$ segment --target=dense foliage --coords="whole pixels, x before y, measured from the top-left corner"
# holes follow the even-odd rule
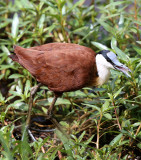
[[[102,1],[98,0],[92,1],[88,5],[85,0],[80,0],[74,3],[73,0],[29,0],[16,0],[13,2],[9,0],[1,0],[0,3],[0,159],[25,159],[65,159],[76,159],[115,160],[119,159],[124,160],[140,158],[141,146],[141,90],[141,51],[140,47],[141,43],[141,1],[137,0],[113,1],[115,0]],[[30,129],[35,139],[31,139],[28,133],[24,130],[31,87],[35,86],[37,83],[27,70],[11,60],[8,55],[12,54],[14,44],[24,47],[29,47],[52,42],[62,42],[75,43],[89,47],[97,51],[107,48],[115,52],[118,56],[121,62],[127,65],[132,71],[131,78],[128,78],[120,72],[112,70],[112,75],[108,83],[98,88],[85,88],[79,91],[74,92],[64,93],[62,97],[58,99],[54,115],[63,127],[65,131],[70,137],[64,135],[58,130],[52,132],[53,126],[49,121],[43,122],[48,107],[52,99],[53,95],[46,86],[41,87],[35,96],[33,101],[32,124],[32,128],[45,129],[50,129],[51,132],[40,132]],[[40,119],[36,125],[33,123]],[[21,128],[16,126],[23,124]]]

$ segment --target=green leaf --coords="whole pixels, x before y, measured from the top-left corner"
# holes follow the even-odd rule
[[[62,142],[65,148],[66,152],[68,156],[68,159],[73,160],[74,160],[73,156],[73,152],[74,152],[72,149],[72,148],[74,145],[71,139],[67,138],[64,134],[57,129],[56,128],[56,132],[55,130],[57,137],[59,137],[59,138]]]
[[[81,142],[83,138],[84,137],[86,132],[84,130],[83,133],[79,136],[78,141],[79,142]]]
[[[9,69],[9,68],[17,70],[15,66],[11,65],[0,65],[0,70]]]
[[[131,125],[134,127],[136,127],[140,125],[141,123],[141,122],[137,122]]]
[[[92,44],[93,45],[100,49],[101,50],[108,50],[110,49],[106,46],[98,42],[91,42]]]
[[[135,41],[139,44],[141,44],[141,41]]]
[[[6,113],[5,112],[1,112],[0,119],[3,124],[5,119]]]
[[[24,8],[28,9],[32,8],[31,9],[34,7],[32,3],[28,0],[19,0],[21,1],[18,0],[15,2],[18,7],[22,9]]]
[[[66,14],[68,14],[74,9],[78,6],[83,4],[85,0],[81,0],[77,1],[76,3],[74,3],[73,7],[68,10]]]
[[[106,118],[111,120],[112,118],[111,114],[107,113],[105,113],[102,115]]]
[[[24,40],[19,44],[22,45],[28,43],[28,44],[34,40],[33,38],[29,38]]]
[[[100,108],[94,105],[83,103],[82,104],[90,107],[95,109],[101,113],[101,112]]]
[[[120,30],[123,29],[124,25],[124,17],[122,13],[121,13],[118,25],[118,29]]]
[[[66,104],[67,106],[67,104],[70,105],[71,104],[69,100],[62,98],[58,98],[55,104],[56,105]],[[48,98],[49,103],[52,103],[53,98]]]
[[[105,10],[106,9],[117,6],[118,5],[124,4],[125,3],[129,3],[131,1],[116,1],[118,2],[113,2],[108,4],[108,5],[105,6]]]
[[[141,142],[136,145],[141,149]]]
[[[114,92],[114,98],[116,98],[121,92],[124,87],[120,88],[115,94]]]
[[[15,96],[19,96],[22,97],[21,92],[11,91],[8,92]]]
[[[84,26],[79,28],[78,28],[72,31],[72,33],[77,34],[78,33],[79,35],[79,32],[81,36],[83,34],[81,33],[86,34],[82,32],[86,31],[88,28],[88,26]]]
[[[11,30],[12,34],[12,37],[15,38],[17,37],[19,24],[19,18],[17,13],[15,13],[13,17],[12,26]]]
[[[106,100],[101,109],[103,113],[104,112],[107,110],[108,110],[109,105],[109,101],[107,100]]]
[[[104,22],[99,19],[97,19],[98,23],[100,23],[100,25],[104,27],[104,29],[113,35],[117,34],[116,33],[116,32],[115,28],[112,27],[108,24]]]
[[[3,133],[4,132],[0,131],[0,141],[2,145],[2,147],[5,149],[3,150],[7,153],[5,155],[7,160],[13,160],[12,151],[11,153],[10,149],[6,143],[6,141],[3,135]]]
[[[92,135],[88,140],[83,143],[87,145],[92,142],[94,135]]]
[[[114,47],[118,46],[117,45],[117,42],[115,38],[113,36],[112,38],[111,43],[111,47],[114,51]]]
[[[0,80],[2,80],[4,78],[4,74],[1,74],[0,76]]]
[[[78,97],[87,97],[87,95],[83,92],[79,90],[78,90],[74,92],[70,92],[66,94],[70,97],[75,97],[73,96]]]
[[[31,86],[30,82],[31,81],[27,80],[25,86],[24,94],[26,98],[28,97],[28,93],[31,88],[30,86]]]
[[[0,90],[0,102],[4,102],[5,100],[5,96],[4,98]]]
[[[24,77],[23,75],[19,74],[13,74],[8,77],[10,79],[15,79],[19,78]]]
[[[128,56],[117,47],[116,46],[116,39],[114,38],[112,38],[111,45],[113,49],[114,51],[115,49],[115,51],[120,58],[121,59],[125,61],[126,61],[130,58]]]
[[[42,14],[41,17],[38,22],[39,29],[43,29],[45,18],[45,14]]]
[[[121,139],[123,135],[121,132],[119,135],[118,135],[111,141],[109,145],[113,146],[118,144]]]
[[[10,53],[8,49],[8,48],[3,45],[1,46],[3,47],[1,47],[4,53],[7,53],[5,54],[10,55]]]
[[[137,46],[133,46],[133,48],[140,56],[141,54],[141,48]],[[140,42],[141,42],[141,41],[140,40]]]

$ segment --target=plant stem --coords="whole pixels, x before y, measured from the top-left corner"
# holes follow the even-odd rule
[[[136,137],[139,132],[141,128],[141,124],[140,124],[135,134]],[[130,145],[131,147],[133,145],[134,141],[135,140],[133,140]]]
[[[58,7],[58,8],[60,12],[60,20],[61,28],[63,36],[65,42],[68,42],[67,36],[65,30],[65,24],[64,26],[65,22],[65,17],[63,17],[62,10],[60,2],[57,3]]]
[[[138,1],[134,0],[134,4],[135,12],[135,17],[134,15],[136,22],[137,20],[137,2]],[[139,32],[139,24],[136,23],[137,32],[137,36],[138,40],[140,39]]]
[[[100,125],[102,117],[102,113],[100,113],[100,119],[98,120],[97,129],[97,137],[96,148],[99,149],[99,144],[100,134],[100,130],[99,132],[100,128]]]
[[[117,123],[119,127],[120,131],[122,129],[120,123],[119,124],[119,119],[115,105],[114,100],[112,103],[114,107],[116,117],[117,121]]]

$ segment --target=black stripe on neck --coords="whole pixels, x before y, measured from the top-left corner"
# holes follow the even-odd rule
[[[106,60],[114,66],[115,65],[111,59],[107,56],[107,53],[111,51],[108,50],[103,50],[97,53],[98,54],[102,54]]]

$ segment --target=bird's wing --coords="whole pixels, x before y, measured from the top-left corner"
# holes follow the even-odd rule
[[[26,48],[27,49],[17,46],[14,51],[18,59],[18,63],[19,63],[23,66],[40,82],[48,86],[52,91],[57,92],[61,92],[75,90],[79,89],[87,85],[93,76],[94,76],[95,72],[94,70],[96,66],[95,63],[95,54],[91,49],[81,46],[73,44],[64,44],[60,43],[60,45],[56,44],[57,43],[49,45],[49,44],[38,47]]]
[[[63,50],[59,49],[61,50],[48,51],[44,52],[45,65],[44,69],[44,73],[46,74],[45,78],[40,77],[39,81],[40,81],[45,84],[47,84],[50,89],[56,91],[67,91],[79,89],[85,86],[90,80],[91,76],[94,72],[95,61],[94,58],[95,58],[94,54],[81,50],[74,49],[72,50],[67,49]]]

